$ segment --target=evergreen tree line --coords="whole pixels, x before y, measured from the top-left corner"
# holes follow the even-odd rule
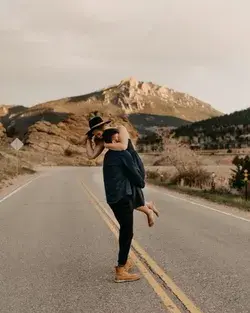
[[[250,108],[245,110],[237,111],[230,114],[226,114],[222,116],[212,118],[193,123],[189,125],[182,126],[174,130],[175,136],[178,137],[183,136],[187,136],[191,138],[199,135],[208,136],[215,139],[219,136],[222,136],[227,134],[231,134],[236,137],[246,134],[250,133]]]

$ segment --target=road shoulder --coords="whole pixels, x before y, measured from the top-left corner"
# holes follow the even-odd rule
[[[242,210],[238,208],[221,204],[216,203],[197,196],[191,195],[186,194],[186,193],[170,189],[169,188],[156,185],[148,183],[147,185],[149,189],[155,190],[159,192],[164,193],[168,196],[175,198],[177,200],[188,202],[198,206],[202,209],[208,209],[221,212],[227,214],[235,216],[241,218],[246,219],[250,221],[250,212]]]
[[[14,178],[8,180],[5,185],[0,190],[0,199],[2,199],[8,195],[12,193],[17,189],[20,188],[26,184],[30,181],[34,180],[36,178],[42,174],[40,173],[42,172],[38,171],[33,174],[28,174],[20,175]]]

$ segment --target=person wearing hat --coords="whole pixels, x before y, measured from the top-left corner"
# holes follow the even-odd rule
[[[135,186],[139,188],[145,188],[145,182],[141,174],[130,153],[126,150],[120,151],[108,150],[105,154],[103,164],[103,175],[106,198],[108,204],[112,210],[120,226],[119,231],[119,244],[118,263],[115,269],[115,282],[121,283],[135,281],[141,278],[137,273],[130,273],[130,269],[134,266],[128,257],[133,236],[133,216],[134,208],[133,191],[132,186]],[[108,128],[103,133],[103,139],[105,143],[117,142],[119,137],[119,131],[114,128]]]
[[[122,125],[115,128],[118,130],[119,136],[119,142],[105,143],[103,139],[103,132],[107,129],[112,127],[108,126],[111,122],[110,120],[105,121],[99,116],[96,115],[89,120],[89,130],[86,134],[86,149],[87,155],[89,159],[95,159],[102,153],[105,148],[116,151],[122,151],[127,150],[131,155],[135,163],[139,169],[142,176],[145,181],[145,171],[143,163],[141,159],[135,149],[129,136],[127,129]],[[133,192],[134,204],[137,210],[146,214],[149,227],[152,227],[154,224],[154,214],[159,217],[159,212],[155,206],[152,202],[146,202],[144,196],[143,191],[139,188],[133,185]]]

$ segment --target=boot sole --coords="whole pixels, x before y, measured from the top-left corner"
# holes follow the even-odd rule
[[[135,278],[137,279],[123,280],[119,280],[115,279],[115,281],[114,279],[115,283],[122,283],[133,282],[141,279],[139,278]]]

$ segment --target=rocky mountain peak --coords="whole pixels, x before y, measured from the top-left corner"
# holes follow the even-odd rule
[[[164,86],[162,86],[148,82],[139,81],[132,77],[122,80],[118,85],[102,90],[103,102],[107,105],[111,103],[122,109],[125,114],[140,113],[167,115],[178,117],[190,121],[195,121],[220,115],[222,114],[214,109],[210,105],[191,96],[186,93],[179,92]]]

